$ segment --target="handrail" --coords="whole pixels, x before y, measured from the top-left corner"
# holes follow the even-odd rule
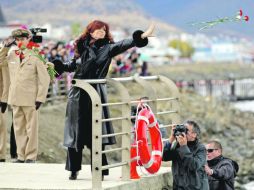
[[[171,122],[174,123],[179,123],[180,118],[179,115],[179,93],[177,88],[173,82],[167,78],[162,76],[150,76],[146,77],[130,77],[122,78],[104,79],[78,80],[74,79],[73,82],[74,86],[81,88],[87,92],[91,99],[92,103],[92,141],[93,145],[92,160],[92,188],[98,190],[102,189],[101,175],[102,175],[101,171],[104,170],[116,167],[122,167],[122,180],[130,180],[130,158],[131,136],[134,132],[131,126],[132,126],[131,119],[135,118],[135,116],[131,116],[131,105],[135,105],[141,102],[136,99],[131,99],[129,92],[122,83],[130,82],[134,82],[143,88],[143,94],[148,96],[149,98],[141,101],[149,104],[156,116],[170,114]],[[96,89],[89,84],[104,84],[109,85],[116,89],[121,94],[118,97],[121,101],[101,103],[100,97],[95,90]],[[111,152],[122,151],[121,161],[122,162],[104,166],[101,165],[102,154],[111,153]],[[113,137],[119,135],[122,139],[121,147],[108,149],[103,151],[101,149],[102,138]],[[104,122],[112,122],[121,121],[120,125],[121,129],[120,131],[112,134],[101,134],[101,124]],[[116,106],[121,108],[121,115],[109,118],[101,118],[102,114],[102,108],[107,106]],[[159,97],[159,95],[149,82],[147,82],[153,80],[155,80],[167,86],[167,89],[163,88],[163,91],[169,91],[170,97]],[[157,102],[170,102],[170,110],[157,111]],[[166,125],[160,126],[160,129],[166,128],[173,125]],[[163,138],[163,142],[168,140]]]
[[[100,136],[103,138],[116,136],[121,135],[127,135],[131,133],[132,132],[120,132],[122,133],[117,133],[104,135]]]
[[[121,147],[123,148],[118,148],[106,150],[102,151],[102,153],[108,153],[122,150],[128,150],[128,147]]]
[[[114,118],[102,119],[102,122],[115,121],[120,120],[127,119],[130,117],[116,117],[118,118]]]
[[[120,162],[122,163],[117,163],[106,166],[102,166],[102,170],[104,170],[117,167],[122,166],[128,165],[128,162]]]

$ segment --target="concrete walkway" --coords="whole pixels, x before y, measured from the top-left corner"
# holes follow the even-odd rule
[[[51,190],[60,189],[64,190],[69,189],[69,190],[76,189],[92,189],[92,183],[91,178],[90,165],[83,165],[77,180],[72,181],[68,180],[69,172],[65,170],[65,164],[36,164],[4,163],[0,163],[0,189],[53,189]],[[121,168],[116,168],[110,169],[110,175],[106,176],[102,184],[103,189],[122,190],[129,189],[133,190],[138,189],[159,189],[161,185],[166,186],[171,175],[169,167],[161,167],[158,173],[154,175],[148,175],[142,174],[143,177],[139,180],[121,181]],[[152,188],[153,184],[156,188]]]

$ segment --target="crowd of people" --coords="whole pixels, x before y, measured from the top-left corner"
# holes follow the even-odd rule
[[[38,111],[42,103],[45,102],[50,82],[50,78],[47,70],[49,65],[53,65],[59,76],[64,72],[72,73],[73,79],[105,79],[110,69],[112,76],[125,76],[131,73],[136,73],[143,76],[149,75],[147,68],[147,62],[140,63],[140,55],[136,49],[144,47],[148,44],[148,38],[153,34],[153,28],[151,27],[145,32],[137,30],[133,34],[133,38],[123,40],[118,42],[114,42],[107,23],[100,21],[93,21],[87,26],[85,30],[74,43],[65,44],[63,43],[45,43],[42,48],[48,62],[46,64],[35,56],[31,56],[31,51],[23,46],[28,47],[31,42],[32,35],[28,29],[17,29],[12,32],[12,38],[7,39],[2,42],[0,52],[0,104],[1,108],[0,117],[0,162],[6,162],[6,136],[7,132],[6,119],[7,115],[6,110],[8,104],[11,106],[13,115],[13,126],[17,148],[16,152],[17,156],[15,163],[35,163],[37,158],[38,150]],[[237,163],[222,155],[222,147],[219,141],[211,141],[204,145],[200,141],[201,133],[199,125],[194,121],[188,121],[184,123],[185,131],[180,133],[176,133],[177,126],[173,126],[169,138],[164,147],[163,158],[164,161],[172,161],[173,187],[174,190],[205,190],[209,189],[214,190],[229,190],[234,189],[234,179],[238,170]],[[78,88],[73,86],[69,90],[64,135],[64,144],[67,148],[66,170],[70,171],[69,180],[76,180],[82,163],[82,151],[85,145],[92,151],[93,147],[92,142],[92,104],[87,93]],[[93,84],[94,89],[97,91],[101,98],[102,103],[106,103],[107,99],[106,88],[105,84]],[[102,123],[102,134],[110,134],[114,132],[111,121]],[[102,145],[102,150],[104,150],[106,145],[111,145],[116,143],[115,137],[103,138]],[[102,112],[102,118],[110,118],[109,114],[109,110],[105,107]],[[102,156],[102,165],[107,165],[107,159],[105,153]],[[102,170],[102,177],[108,174],[109,170]],[[91,170],[94,170],[91,165]]]
[[[138,51],[136,47],[134,47],[121,54],[116,56],[112,59],[111,64],[109,70],[109,77],[121,77],[137,75],[140,76],[146,76],[150,75],[149,71],[148,70],[148,61],[141,58],[141,54]],[[41,45],[46,58],[49,62],[51,62],[56,59],[66,62],[67,61],[74,57],[74,41],[67,42],[55,41],[44,41]]]
[[[131,49],[131,50],[117,56],[113,59],[111,65],[110,69],[110,73],[111,77],[121,77],[133,75],[146,76],[150,75],[150,73],[148,71],[148,62],[144,60],[141,59],[141,54],[137,52],[137,49],[135,48]]]

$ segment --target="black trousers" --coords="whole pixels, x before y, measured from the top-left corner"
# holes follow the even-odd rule
[[[12,123],[10,134],[10,152],[11,158],[17,158],[17,149],[15,137],[14,131],[13,122]]]
[[[78,151],[74,148],[68,148],[67,155],[66,165],[65,169],[69,171],[77,171],[81,170],[82,160],[82,153],[83,149],[79,149]],[[108,165],[107,159],[105,154],[102,154],[102,166],[107,165]],[[109,175],[109,170],[107,169],[102,171],[102,175]],[[91,147],[87,147],[90,149],[91,154],[90,159],[91,157],[90,163],[91,161],[91,172],[92,170],[92,149]],[[102,149],[103,150],[105,150],[105,146],[103,144]]]

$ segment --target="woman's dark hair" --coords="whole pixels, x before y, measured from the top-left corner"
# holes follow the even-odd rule
[[[95,20],[90,23],[89,23],[83,32],[77,39],[74,44],[75,44],[74,49],[75,47],[75,53],[79,54],[76,56],[80,56],[78,55],[82,53],[78,51],[78,44],[82,43],[87,39],[89,38],[90,40],[91,36],[90,33],[92,33],[96,30],[105,27],[105,33],[106,31],[105,38],[103,38],[107,40],[111,43],[114,43],[113,38],[110,32],[109,31],[109,25],[107,23],[97,20]],[[92,45],[94,42],[95,41],[91,40],[89,41],[89,45]]]

